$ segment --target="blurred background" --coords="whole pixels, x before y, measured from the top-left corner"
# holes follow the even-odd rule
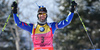
[[[6,28],[5,26],[4,32],[2,32],[3,26],[4,26],[7,19],[9,15],[10,13],[11,15],[11,4],[12,4],[14,0],[0,0],[0,50],[33,50],[34,47],[32,41],[30,33],[24,30],[23,30],[15,25],[12,14],[8,22]],[[19,19],[24,22],[29,23],[35,23],[33,24],[37,23],[37,14],[38,8],[37,4],[40,5],[42,5],[46,7],[48,12],[48,22],[58,22],[62,20],[66,19],[67,16],[70,10],[71,0],[48,0],[50,1],[46,0],[17,0],[18,4],[18,9]],[[84,50],[93,49],[93,47],[90,42],[83,27],[79,18],[76,12],[75,13],[73,19],[69,25],[64,28],[60,29],[58,29],[55,31],[53,44],[54,48],[54,50]],[[100,48],[100,19],[100,0],[74,0],[77,2],[78,6],[78,8],[77,8],[80,15],[83,20],[83,21],[86,26],[86,28],[92,40],[95,47],[99,50]]]

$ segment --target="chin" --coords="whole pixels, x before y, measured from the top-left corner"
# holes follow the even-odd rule
[[[40,21],[43,22],[45,21]]]
[[[46,20],[41,20],[41,22],[44,22]]]

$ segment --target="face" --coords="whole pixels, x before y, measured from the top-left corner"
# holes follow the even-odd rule
[[[46,13],[42,11],[38,13],[38,17],[41,22],[44,22],[46,18]]]

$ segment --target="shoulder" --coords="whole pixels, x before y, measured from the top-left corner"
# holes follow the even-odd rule
[[[49,23],[46,24],[50,25],[53,25],[57,23],[58,22],[53,22]]]
[[[48,23],[47,22],[48,26],[53,27],[58,23],[56,22],[50,22],[52,23]]]
[[[27,25],[31,26],[35,26],[34,25],[33,23],[27,23]]]

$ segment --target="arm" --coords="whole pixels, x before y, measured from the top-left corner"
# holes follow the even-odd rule
[[[65,20],[58,22],[60,23],[54,22],[49,24],[51,24],[53,35],[54,33],[54,31],[59,28],[62,28],[68,25],[68,23],[69,25],[73,17],[75,8],[77,5],[78,4],[74,1],[72,1],[71,9],[69,13],[69,14]]]
[[[18,16],[17,12],[16,15],[14,12],[13,17],[14,15],[14,20],[17,26],[21,28],[30,32],[31,33],[32,32],[33,24],[28,24],[24,22],[21,22],[18,17]]]
[[[73,17],[73,15],[75,14],[70,12],[66,19],[62,21],[61,20],[58,24],[57,22],[50,23],[52,30],[53,35],[55,31],[57,29],[58,29],[62,28],[68,25],[68,23],[69,25]]]
[[[17,3],[15,2],[14,1],[11,7],[12,7],[13,17],[14,15],[14,20],[17,26],[21,28],[30,32],[31,34],[32,32],[33,24],[28,24],[20,21],[18,17],[17,10]]]
[[[70,12],[69,13],[69,14],[65,20],[63,20],[56,24],[56,28],[62,28],[68,25],[68,23],[69,25],[73,17],[74,13]]]
[[[60,23],[54,22],[49,24],[51,24],[53,35],[55,31],[57,29],[63,28],[69,24],[70,24],[71,21],[73,17],[74,13],[69,12],[69,14],[66,19],[59,22]]]
[[[58,23],[56,25],[57,28],[62,28],[68,25],[68,23],[69,25],[73,17],[75,8],[76,8],[77,4],[75,1],[70,2],[72,3],[70,12],[66,19],[62,21],[61,21]]]

